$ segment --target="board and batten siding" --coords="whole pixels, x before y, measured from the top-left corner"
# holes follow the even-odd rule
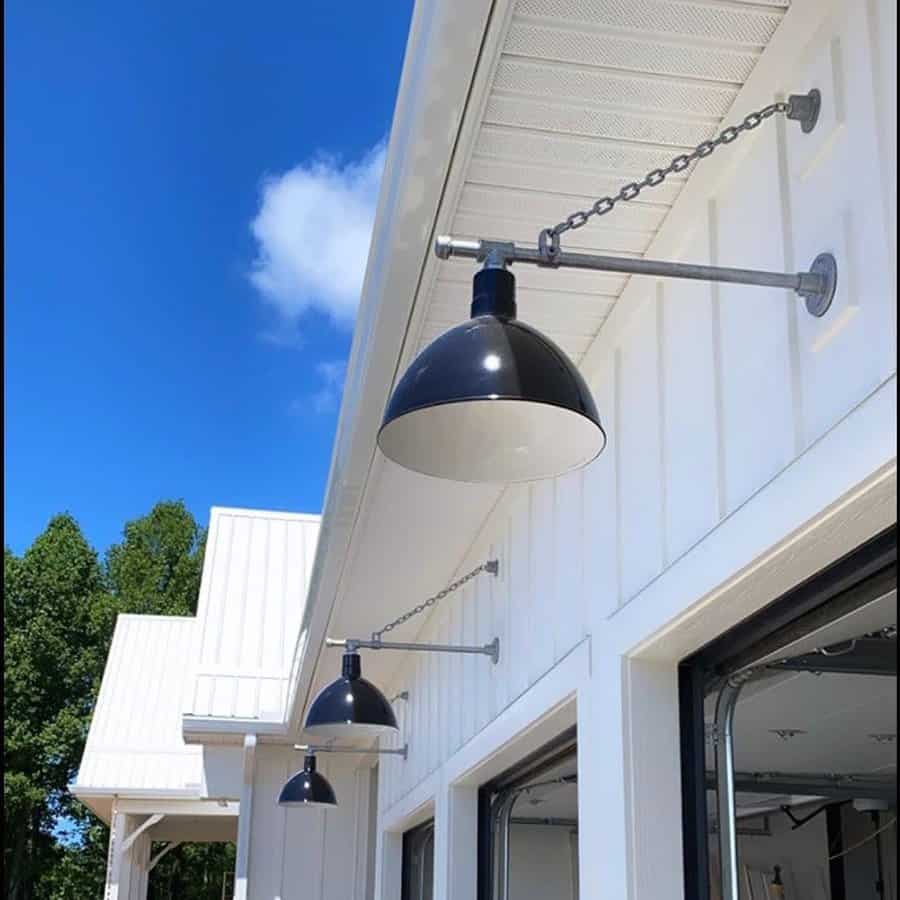
[[[330,810],[286,808],[278,806],[277,797],[287,780],[303,766],[303,754],[283,746],[263,745],[257,749],[252,802],[248,900],[269,900],[286,898],[352,898],[362,900],[372,896],[370,853],[370,811],[372,770],[350,757],[339,757],[320,754],[317,760],[318,770],[331,782],[338,799],[338,806]]]
[[[482,576],[436,608],[417,639],[473,645],[501,638],[501,660],[495,667],[485,657],[409,654],[391,689],[410,691],[409,702],[397,704],[400,732],[394,743],[409,742],[408,762],[386,757],[379,768],[380,811],[399,801],[623,605],[642,602],[642,591],[877,390],[896,377],[896,104],[895,51],[886,35],[896,31],[896,5],[890,0],[835,3],[804,44],[763,60],[745,88],[748,109],[815,85],[823,92],[820,120],[812,135],[779,118],[745,136],[709,165],[712,176],[680,200],[648,255],[751,268],[804,270],[821,250],[833,252],[839,263],[838,289],[832,308],[822,320],[810,317],[793,293],[773,289],[632,278],[582,363],[611,439],[605,453],[586,469],[554,480],[506,489],[458,569],[460,573],[494,555],[501,560],[500,577]]]

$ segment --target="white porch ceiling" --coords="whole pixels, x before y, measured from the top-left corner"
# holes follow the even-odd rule
[[[790,0],[519,0],[513,6],[492,75],[461,186],[451,208],[441,213],[456,237],[508,239],[533,247],[539,231],[648,172],[715,134],[786,11]],[[579,363],[625,286],[627,278],[581,272],[547,271],[517,267],[520,317],[549,335]],[[690,169],[564,237],[564,246],[581,251],[632,256],[644,255],[690,174]],[[417,353],[438,334],[468,317],[473,264],[450,260],[439,265],[413,347]]]

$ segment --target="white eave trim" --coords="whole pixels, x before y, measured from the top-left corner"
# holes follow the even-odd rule
[[[425,262],[429,257],[433,228],[443,195],[494,0],[417,0],[408,40],[346,380],[311,583],[290,676],[286,728],[293,734],[304,707],[341,581],[341,577],[375,453],[375,439],[387,397],[396,376]]]
[[[254,718],[229,718],[203,717],[186,714],[182,716],[183,737],[186,743],[204,743],[204,737],[217,736],[229,739],[228,743],[241,744],[245,735],[252,734],[260,736],[283,737],[287,735],[286,723],[282,721],[274,722],[263,722]]]

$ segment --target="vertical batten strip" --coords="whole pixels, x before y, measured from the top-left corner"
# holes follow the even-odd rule
[[[616,585],[615,589],[616,607],[620,607],[623,603],[624,553],[622,485],[621,431],[622,423],[622,351],[618,345],[614,351],[613,376],[613,421],[611,442],[614,457],[615,509],[616,533]]]
[[[660,549],[660,570],[666,569],[670,561],[670,553],[668,533],[668,467],[667,414],[668,399],[666,387],[665,366],[666,355],[665,350],[666,329],[665,316],[665,287],[663,281],[656,281],[656,336],[658,412],[657,417],[659,449],[659,469],[660,499],[659,505]]]
[[[868,44],[873,96],[876,108],[882,112],[875,121],[878,137],[877,142],[882,183],[891,187],[880,192],[885,231],[889,235],[891,296],[897,297],[896,249],[897,245],[896,172],[897,146],[897,110],[896,95],[891,98],[885,97],[885,85],[897,84],[896,52],[883,53],[882,35],[891,35],[887,39],[889,48],[896,49],[896,45],[890,43],[897,32],[897,3],[867,0],[866,6],[868,31]],[[892,334],[890,342],[892,346],[896,343],[897,315],[896,306],[892,304],[890,308]],[[880,21],[880,11],[894,20],[888,25]],[[884,72],[882,68],[892,64],[892,71]]]
[[[715,419],[717,468],[716,477],[718,518],[721,522],[727,514],[727,466],[725,438],[724,386],[723,381],[723,347],[720,285],[714,282],[710,284],[712,312],[712,331]],[[719,241],[718,236],[719,221],[717,202],[712,196],[707,202],[707,209],[710,264],[720,265]]]
[[[794,437],[794,454],[798,456],[805,449],[804,424],[805,419],[802,381],[802,367],[799,332],[799,304],[791,296],[786,304],[787,327],[792,413]],[[793,236],[793,203],[787,147],[787,134],[786,123],[780,116],[775,119],[775,136],[777,151],[777,180],[779,197],[781,202],[781,215],[784,270],[789,271],[796,269],[797,265]]]

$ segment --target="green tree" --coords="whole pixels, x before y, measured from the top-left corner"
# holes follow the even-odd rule
[[[204,533],[181,501],[157,503],[149,514],[125,525],[124,540],[107,551],[105,562],[105,578],[108,589],[120,602],[123,611],[160,615],[193,615],[196,611],[203,560]]]
[[[118,612],[191,616],[197,608],[205,535],[182,502],[160,502],[144,517],[126,523],[122,541],[109,548],[102,564],[70,514],[57,515],[21,558],[6,548],[4,556],[4,629],[6,642],[4,740],[4,889],[9,900],[78,900],[103,894],[108,829],[66,791],[77,770]],[[219,900],[222,874],[234,865],[234,848],[227,845],[185,845],[168,854],[151,876],[150,897],[159,900]]]
[[[4,692],[4,824],[7,838],[4,847],[4,883],[7,898],[30,900],[43,873],[60,859],[60,848],[53,834],[55,822],[72,812],[74,802],[67,790],[80,758],[108,644],[108,635],[98,611],[104,608],[102,571],[95,551],[88,544],[74,519],[66,513],[55,517],[20,560],[6,549],[4,563],[4,620],[5,642]]]

